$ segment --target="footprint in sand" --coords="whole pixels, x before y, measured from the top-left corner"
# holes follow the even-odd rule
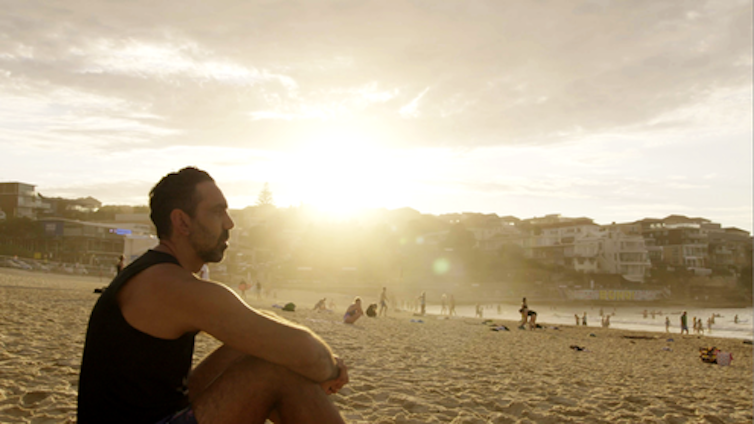
[[[31,407],[35,406],[42,401],[51,395],[50,393],[46,392],[28,392],[21,397],[21,404],[26,407]]]

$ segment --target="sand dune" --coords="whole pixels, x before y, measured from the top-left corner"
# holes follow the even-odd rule
[[[313,312],[305,302],[316,297],[300,295],[301,303],[296,313],[270,308],[272,301],[249,302],[311,328],[328,341],[350,366],[351,384],[332,397],[349,423],[652,423],[752,423],[752,347],[739,340],[692,336],[666,335],[566,326],[529,331],[516,330],[514,322],[494,322],[508,326],[512,331],[494,331],[479,319],[441,319],[437,317],[416,317],[407,313],[393,313],[387,318],[361,318],[354,326],[340,323],[341,313]],[[0,269],[0,423],[74,423],[77,381],[87,319],[96,298],[92,288],[102,285],[96,279],[27,273]],[[731,366],[708,365],[699,361],[698,348],[711,345],[734,354]],[[199,335],[196,358],[211,351],[219,343],[207,335]],[[572,344],[587,349],[579,352],[571,348]]]

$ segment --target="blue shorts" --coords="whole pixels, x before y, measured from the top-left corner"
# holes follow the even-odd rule
[[[191,406],[188,407],[159,421],[155,424],[198,424],[195,417]]]

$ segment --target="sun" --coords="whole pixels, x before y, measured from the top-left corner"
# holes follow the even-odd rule
[[[334,129],[311,137],[307,141],[306,145],[295,152],[291,167],[291,176],[294,180],[301,202],[329,214],[340,217],[345,217],[355,214],[361,209],[384,206],[388,197],[398,195],[393,179],[386,168],[390,160],[388,152],[380,147],[369,135],[352,130]]]

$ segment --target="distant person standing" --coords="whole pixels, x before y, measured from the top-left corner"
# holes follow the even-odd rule
[[[451,316],[456,315],[455,307],[455,303],[454,296],[452,293],[449,298],[449,305],[448,316]]]
[[[587,326],[587,314],[586,310],[583,314],[582,319],[582,326]]]
[[[261,300],[262,298],[262,287],[261,280],[258,280],[255,286],[257,296],[257,300]]]
[[[443,293],[441,297],[441,309],[440,314],[443,315],[447,313],[448,312],[447,305],[447,298],[446,294]]]
[[[666,318],[665,322],[666,332],[670,333],[669,332],[670,322],[670,319],[667,315]]]
[[[239,291],[241,292],[242,296],[243,299],[246,300],[246,291],[250,288],[248,284],[242,279],[238,286]]]
[[[422,292],[418,299],[419,299],[420,307],[420,313],[422,316],[426,314],[426,292]]]
[[[204,280],[209,280],[210,278],[209,269],[207,264],[205,263],[201,268],[199,272],[199,277]]]
[[[121,254],[117,263],[116,264],[116,275],[121,273],[122,271],[125,267],[125,256],[122,254]]]
[[[386,287],[383,287],[382,291],[380,295],[380,300],[379,311],[378,315],[381,316],[386,316],[388,308],[387,295],[386,291]]]
[[[580,324],[580,319],[578,315],[579,314],[574,314],[576,325],[577,326],[581,325]]]
[[[520,326],[525,326],[525,325],[528,321],[528,306],[527,302],[526,297],[523,297],[522,302],[521,309],[520,307],[519,311],[521,315],[521,319]]]
[[[685,333],[684,332],[684,330],[686,334],[689,334],[688,323],[688,318],[687,313],[685,310],[680,317],[681,329],[681,334]]]

